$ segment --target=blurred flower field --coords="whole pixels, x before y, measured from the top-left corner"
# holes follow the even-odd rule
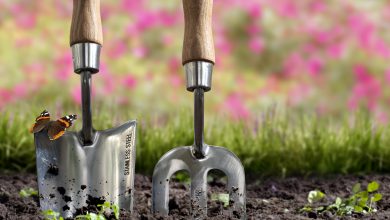
[[[262,128],[267,131],[267,127],[256,127],[272,112],[283,118],[298,118],[302,115],[311,115],[314,119],[309,127],[321,120],[343,121],[328,126],[349,128],[345,121],[358,121],[358,114],[352,114],[363,109],[374,123],[367,128],[361,128],[353,135],[366,135],[376,123],[387,127],[390,117],[390,67],[389,63],[390,55],[390,5],[387,1],[285,0],[272,1],[260,0],[226,0],[214,2],[214,34],[217,59],[213,79],[213,88],[206,96],[206,112],[210,129],[219,123],[211,124],[217,117],[221,126],[248,124],[255,133]],[[101,0],[104,37],[100,73],[93,76],[93,100],[95,120],[99,128],[131,118],[138,118],[146,133],[149,124],[167,126],[179,117],[191,117],[193,95],[185,90],[185,81],[181,63],[181,54],[184,25],[181,1],[159,1],[131,0],[109,1]],[[66,113],[80,113],[80,78],[73,71],[69,40],[72,1],[50,1],[0,0],[0,105],[3,128],[0,132],[3,149],[12,144],[4,135],[14,135],[5,130],[18,120],[28,128],[40,110],[47,109],[55,116],[61,116]],[[373,153],[389,143],[380,136],[387,131],[378,135],[379,143],[373,135],[366,144],[363,140],[359,145],[346,141],[338,147],[347,146],[352,152],[362,150],[369,146]],[[270,162],[284,146],[293,152],[294,142],[286,143],[279,139],[273,155],[263,157]],[[245,162],[247,167],[254,165],[248,149],[235,149]],[[359,162],[353,168],[317,169],[320,173],[359,171]],[[187,138],[191,138],[191,123],[182,123],[187,126],[171,125],[179,130],[161,129],[161,132],[177,132],[188,128]],[[360,169],[369,171],[386,170],[383,159],[373,158],[377,165]],[[149,148],[141,155],[152,154],[153,162],[164,152],[153,152],[152,141]],[[275,168],[268,168],[280,174],[291,172],[278,163]],[[167,143],[164,149],[185,143],[176,140]],[[23,133],[28,140],[20,146],[32,145],[32,136]],[[228,138],[221,142],[209,133],[215,143],[229,145]],[[31,146],[25,156],[14,160],[22,161],[34,152]],[[238,132],[216,128],[216,133],[225,131],[233,136]],[[3,150],[0,157],[11,159],[10,152]],[[139,169],[150,170],[152,164],[140,165]],[[297,135],[309,135],[315,140],[314,133],[307,131]],[[310,169],[308,164],[293,169],[299,170]],[[255,151],[265,150],[253,142]],[[302,144],[309,140],[290,138]],[[342,143],[338,138],[325,143]],[[276,141],[278,134],[272,133],[272,140]],[[269,140],[264,136],[254,140]],[[237,136],[246,139],[245,133]],[[242,147],[245,141],[236,144]],[[24,125],[13,125],[20,129]],[[161,144],[161,138],[154,141]],[[330,159],[333,151],[328,151]],[[367,160],[362,153],[362,161]],[[18,162],[13,162],[16,170]],[[274,147],[268,142],[269,149]],[[302,146],[302,152],[308,149]],[[80,127],[80,120],[75,127]],[[332,160],[323,163],[331,164]]]

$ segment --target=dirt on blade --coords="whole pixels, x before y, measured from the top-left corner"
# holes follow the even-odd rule
[[[362,216],[357,215],[341,218],[342,219],[390,219],[390,175],[382,175],[352,176],[343,176],[300,178],[296,177],[283,179],[257,179],[252,177],[248,178],[247,193],[247,211],[248,219],[321,219],[336,219],[330,213],[320,216],[313,214],[303,214],[299,213],[298,209],[305,205],[308,192],[317,189],[322,191],[328,195],[330,200],[335,199],[331,196],[338,196],[343,197],[351,194],[351,188],[355,183],[359,182],[365,185],[369,182],[374,180],[381,184],[379,191],[383,196],[383,200],[378,202],[378,212],[372,215]],[[23,198],[19,196],[19,190],[29,187],[37,188],[36,176],[32,174],[6,174],[0,175],[0,220],[7,219],[17,220],[44,219],[39,209],[38,197]],[[136,175],[135,184],[135,191],[134,212],[131,216],[128,212],[121,211],[121,219],[162,219],[162,217],[150,214],[151,202],[151,178],[143,175]],[[189,188],[188,184],[171,181],[170,198],[169,204],[170,212],[170,216],[163,219],[188,219],[190,211]],[[213,219],[235,219],[235,215],[230,213],[224,206],[223,202],[219,201],[213,201],[209,203],[208,215]],[[210,189],[209,194],[216,193],[223,193],[225,188],[225,182],[214,179],[209,185]],[[91,211],[97,209],[91,206]]]

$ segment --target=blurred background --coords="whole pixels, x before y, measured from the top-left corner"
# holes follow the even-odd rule
[[[387,85],[390,81],[390,34],[388,22],[390,18],[390,5],[387,1],[287,0],[270,1],[260,0],[216,0],[214,4],[214,34],[217,59],[214,74],[212,91],[206,94],[207,114],[222,114],[233,120],[251,120],[258,117],[265,109],[276,107],[282,111],[309,111],[321,116],[336,116],[361,108],[367,109],[377,121],[386,123],[389,118],[390,89]],[[186,92],[181,56],[184,25],[181,1],[161,1],[131,0],[103,1],[101,9],[104,32],[104,43],[101,60],[101,71],[93,77],[94,104],[117,106],[140,116],[153,114],[160,115],[192,107],[192,94]],[[69,36],[72,7],[72,1],[42,1],[38,4],[28,0],[0,0],[0,110],[13,109],[22,102],[61,114],[61,105],[80,105],[80,89],[79,76],[73,73]]]
[[[390,37],[390,5],[389,1],[325,0],[244,0],[215,0],[213,21],[216,56],[212,91],[206,94],[206,139],[209,143],[227,147],[239,156],[247,171],[264,175],[280,175],[379,172],[390,172],[390,117]],[[134,0],[101,1],[104,37],[100,73],[93,76],[93,113],[95,128],[106,129],[137,117],[139,124],[137,142],[137,172],[151,173],[156,162],[162,155],[174,146],[190,145],[193,141],[192,126],[193,94],[186,91],[181,57],[184,23],[181,1]],[[72,1],[60,1],[0,0],[0,170],[35,170],[35,152],[32,135],[28,131],[36,116],[44,109],[49,110],[54,118],[69,114],[81,114],[80,76],[73,73],[69,36],[72,7]],[[71,129],[78,129],[82,126],[79,119]]]

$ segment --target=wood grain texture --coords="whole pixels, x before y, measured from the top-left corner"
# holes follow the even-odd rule
[[[186,63],[193,61],[207,61],[215,63],[215,58],[214,43],[212,29],[212,14],[213,0],[183,0],[183,4],[185,23],[184,40],[183,44],[182,59],[183,66]]]
[[[70,38],[70,45],[78,43],[95,43],[103,45],[103,39],[101,19],[100,12],[100,0],[73,0],[73,10],[71,27]]]

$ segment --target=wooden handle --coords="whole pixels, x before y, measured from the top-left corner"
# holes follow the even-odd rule
[[[71,27],[70,42],[71,46],[77,43],[95,43],[103,45],[103,38],[101,21],[100,10],[100,0],[73,0],[73,10]]]
[[[213,0],[183,0],[183,4],[185,23],[184,41],[183,44],[182,61],[183,65],[189,62],[194,61],[207,61],[215,63],[215,57],[214,44],[212,30],[212,14]]]

